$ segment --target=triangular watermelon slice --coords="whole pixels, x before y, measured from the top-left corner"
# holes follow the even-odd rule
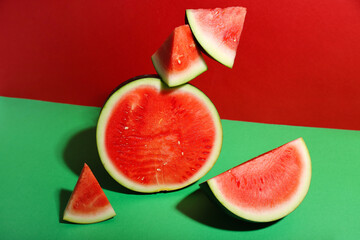
[[[216,60],[226,66],[232,68],[234,63],[235,57],[244,23],[246,14],[246,8],[242,7],[229,7],[225,8],[205,9],[187,9],[186,14],[190,27],[195,37],[206,52]]]
[[[94,175],[88,165],[84,163],[84,166],[64,212],[63,219],[70,222],[77,223],[87,224],[88,223],[94,223],[106,220],[116,215],[106,196]]]
[[[152,62],[157,72],[165,83],[170,87],[181,85],[193,79],[202,73],[207,70],[207,66],[198,47],[195,42],[191,31],[189,25],[183,25],[175,28],[174,30],[161,46],[152,56]]]

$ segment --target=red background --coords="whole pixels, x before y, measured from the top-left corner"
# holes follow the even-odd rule
[[[176,26],[185,24],[185,8],[198,8],[223,7],[237,5],[247,7],[248,11],[233,69],[229,69],[209,58],[205,57],[209,70],[190,82],[205,92],[218,108],[221,118],[226,119],[283,124],[360,130],[360,0],[300,0],[292,1],[286,0],[200,1],[194,0],[170,1],[166,0],[154,1],[150,0],[64,1],[35,1],[1,0],[0,7],[0,96],[16,97],[93,106],[101,106],[112,89],[127,79],[140,75],[155,73],[150,57]]]

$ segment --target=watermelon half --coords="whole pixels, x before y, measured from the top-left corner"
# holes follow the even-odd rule
[[[111,205],[101,187],[87,164],[84,165],[75,187],[64,211],[63,219],[69,222],[85,224],[98,222],[106,220],[111,218],[116,215]]]
[[[220,153],[222,142],[222,128],[219,116],[215,107],[206,95],[191,85],[185,84],[175,88],[169,88],[159,78],[151,77],[146,77],[128,83],[112,94],[104,106],[100,114],[97,127],[97,144],[100,157],[105,168],[114,179],[124,186],[132,190],[140,192],[154,192],[175,190],[190,185],[206,174],[215,163]]]
[[[240,7],[228,7],[226,8],[204,9],[187,9],[186,12],[187,19],[191,29],[196,39],[206,52],[216,60],[226,66],[232,68],[234,63],[235,57],[244,23],[246,14],[246,8]]]
[[[205,182],[201,187],[211,193],[210,197],[215,197],[217,202],[232,215],[254,222],[270,222],[282,218],[295,210],[305,197],[309,189],[311,177],[311,160],[306,145],[302,138],[300,138],[286,144],[257,157],[229,170]]]
[[[198,47],[195,42],[191,31],[188,25],[184,25],[175,28],[174,30],[157,51],[152,56],[152,62],[157,72],[168,86],[173,87],[183,84],[193,79],[202,73],[207,70],[207,66]]]

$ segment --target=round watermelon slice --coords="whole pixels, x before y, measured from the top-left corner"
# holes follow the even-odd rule
[[[85,224],[94,223],[106,220],[115,216],[116,215],[106,196],[94,175],[88,165],[84,163],[84,166],[74,189],[66,207],[64,212],[63,219],[69,222]]]
[[[311,160],[306,146],[302,138],[295,140],[248,161],[221,174],[209,180],[200,186],[211,193],[211,197],[215,197],[218,203],[230,213],[243,219],[255,222],[270,222],[282,218],[295,210],[305,197],[309,189],[311,177]]]
[[[232,69],[235,58],[246,14],[246,8],[240,7],[228,7],[226,8],[204,9],[187,9],[186,12],[187,19],[191,29],[196,39],[206,52],[216,60],[226,66]]]
[[[198,47],[195,42],[191,31],[188,25],[184,25],[175,28],[174,30],[162,45],[152,56],[152,62],[157,72],[168,86],[172,87],[180,85],[188,82],[207,70],[207,66]]]
[[[132,190],[140,192],[154,192],[175,190],[190,185],[206,174],[214,164],[220,153],[222,142],[222,129],[220,119],[215,107],[206,95],[191,85],[185,84],[175,88],[169,88],[158,78],[145,77],[128,83],[111,95],[101,111],[97,127],[97,142],[99,154],[104,167],[114,179],[124,186]]]

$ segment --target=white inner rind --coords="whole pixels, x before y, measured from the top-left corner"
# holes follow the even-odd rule
[[[234,204],[224,197],[222,193],[221,189],[217,183],[216,177],[209,180],[208,184],[211,190],[214,195],[222,205],[232,213],[244,219],[255,222],[269,222],[274,221],[280,219],[284,217],[290,213],[298,207],[305,197],[308,191],[310,185],[311,177],[311,161],[309,153],[305,143],[302,138],[300,138],[288,143],[295,147],[299,152],[301,161],[304,165],[300,178],[300,183],[296,192],[292,197],[285,202],[271,209],[260,211],[254,211],[250,209],[241,207]]]
[[[235,60],[236,52],[228,47],[222,42],[218,41],[214,37],[210,32],[204,31],[199,24],[194,14],[191,9],[187,9],[186,14],[188,21],[190,27],[195,37],[199,43],[207,53],[217,61],[230,68],[232,68]]]
[[[191,61],[190,67],[184,70],[185,71],[175,72],[168,72],[162,65],[157,52],[152,55],[152,61],[155,68],[157,72],[165,83],[170,87],[172,87],[180,85],[185,83],[188,82],[207,70],[207,66],[202,56],[200,54],[199,58],[192,62]]]
[[[204,175],[208,172],[215,163],[220,153],[222,142],[222,127],[219,115],[214,105],[207,96],[194,86],[188,84],[182,85],[176,88],[176,91],[183,91],[192,93],[207,106],[213,117],[215,128],[215,134],[216,132],[215,140],[213,145],[214,147],[206,162],[198,172],[185,182],[177,184],[161,185],[146,185],[140,184],[129,179],[119,171],[116,169],[107,153],[105,145],[105,132],[108,120],[111,115],[115,105],[123,95],[127,93],[130,90],[134,89],[139,86],[153,86],[160,91],[165,87],[160,79],[156,78],[146,78],[134,81],[127,84],[114,93],[108,100],[101,111],[97,126],[97,145],[100,158],[105,168],[112,177],[118,182],[124,186],[134,191],[151,193],[152,192],[167,191],[179,189],[189,185],[200,179]]]
[[[64,213],[63,219],[69,222],[84,224],[87,224],[99,222],[109,219],[115,216],[116,214],[112,207],[110,206],[100,213],[94,214],[83,214],[77,213],[67,209]]]

